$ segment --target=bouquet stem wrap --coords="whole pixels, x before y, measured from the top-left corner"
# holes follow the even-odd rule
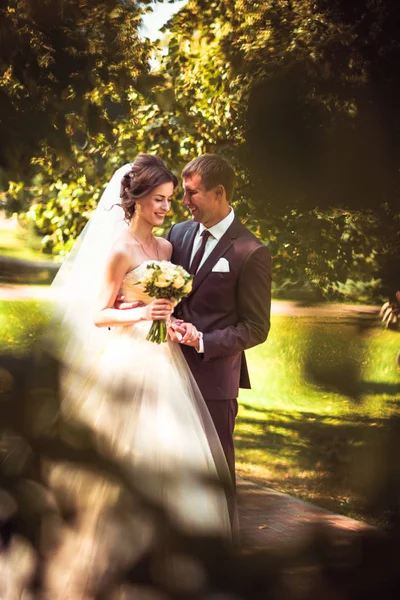
[[[166,299],[170,300],[176,305],[180,300],[191,292],[193,276],[180,266],[167,261],[149,261],[144,274],[138,282],[149,295],[151,297],[155,299]],[[168,322],[164,320],[154,320],[146,338],[149,341],[159,344],[167,341],[168,333]]]

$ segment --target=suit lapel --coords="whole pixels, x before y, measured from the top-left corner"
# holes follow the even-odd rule
[[[179,258],[179,264],[187,270],[189,269],[190,259],[194,241],[197,231],[199,226],[198,223],[193,222],[191,227],[187,229],[182,239],[181,248],[181,252]]]
[[[237,238],[239,234],[240,222],[235,218],[232,224],[221,238],[213,250],[207,258],[195,276],[193,282],[192,295],[201,284],[210,272],[216,263],[227,251],[232,245],[235,238]]]

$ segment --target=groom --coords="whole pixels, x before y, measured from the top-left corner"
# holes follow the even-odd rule
[[[235,466],[233,433],[238,407],[237,398],[240,387],[249,389],[250,385],[244,350],[266,341],[270,326],[271,282],[271,257],[267,248],[237,219],[231,206],[235,177],[232,167],[219,155],[205,154],[195,159],[186,166],[182,173],[184,192],[183,205],[192,213],[192,220],[171,226],[167,236],[173,247],[172,262],[179,264],[194,274],[193,289],[190,295],[181,301],[175,310],[175,316],[183,321],[178,334],[170,332],[173,340],[181,343],[184,355],[204,398],[218,433],[232,476],[235,481]]]

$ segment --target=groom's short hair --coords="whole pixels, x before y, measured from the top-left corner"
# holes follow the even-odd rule
[[[200,175],[203,184],[207,191],[219,185],[223,185],[225,189],[227,200],[231,202],[235,185],[235,174],[233,169],[227,161],[221,157],[215,154],[203,154],[193,160],[185,166],[182,172],[182,178],[189,178],[196,174]]]

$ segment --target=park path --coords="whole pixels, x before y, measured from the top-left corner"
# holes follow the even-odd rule
[[[241,549],[246,554],[264,552],[281,566],[284,585],[289,597],[299,600],[319,599],[321,590],[327,592],[324,583],[326,565],[340,567],[337,571],[355,570],[360,563],[367,540],[384,540],[384,532],[365,523],[336,514],[254,482],[239,478],[237,484]],[[372,579],[376,576],[375,562],[369,566]],[[323,597],[337,599],[345,596],[327,593]]]
[[[358,534],[375,529],[370,525],[329,511],[272,489],[266,486],[238,477],[237,487],[241,538],[242,546],[261,549],[284,550],[297,550],[307,543],[316,525],[323,525],[331,538],[338,546],[347,546],[355,541]]]

